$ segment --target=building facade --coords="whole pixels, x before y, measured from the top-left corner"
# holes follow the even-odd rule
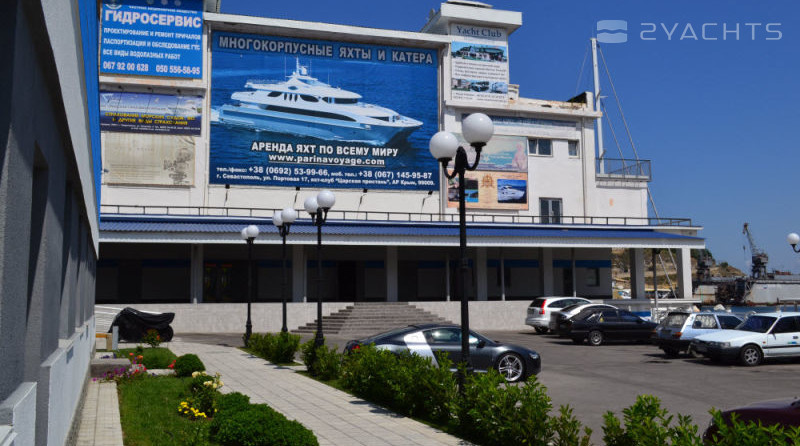
[[[96,57],[90,56],[96,44],[96,3],[76,0],[59,2],[9,1],[0,6],[0,29],[5,57],[0,72],[0,240],[0,379],[0,445],[61,445],[66,443],[88,375],[95,336],[94,310],[95,274],[99,240],[97,198],[95,194],[91,128],[97,125],[97,115],[89,112],[86,101],[97,96]]]
[[[274,211],[291,206],[301,214],[287,238],[292,329],[315,318],[310,306],[320,293],[328,311],[359,301],[408,301],[449,314],[458,254],[457,185],[443,176],[438,162],[428,153],[428,140],[440,129],[460,136],[462,119],[474,112],[486,113],[494,123],[495,134],[483,151],[478,169],[466,176],[469,270],[468,293],[475,306],[507,307],[513,316],[523,302],[542,295],[578,295],[595,298],[612,298],[611,249],[630,249],[634,296],[644,298],[644,249],[678,249],[678,293],[691,298],[690,249],[705,246],[690,219],[659,219],[648,216],[647,182],[651,180],[649,161],[611,159],[597,155],[595,125],[600,115],[591,91],[563,101],[519,97],[517,86],[509,84],[509,36],[522,25],[522,13],[461,2],[444,2],[418,33],[310,22],[219,14],[215,2],[183,1],[180,7],[143,4],[142,9],[129,9],[109,0],[100,4],[103,25],[100,85],[103,158],[97,303],[176,312],[176,330],[225,331],[244,324],[240,305],[247,300],[248,251],[238,231],[252,223],[262,231],[254,246],[258,330],[275,330],[280,324],[273,308],[281,299],[282,271],[281,239],[271,220]],[[325,188],[334,191],[337,200],[323,228],[322,282],[317,284],[317,232],[303,208],[304,200]],[[117,36],[150,33],[150,43],[135,44]],[[508,326],[504,317],[477,322],[477,327]],[[236,314],[234,323],[214,322],[209,314]],[[133,63],[124,51],[140,56]]]

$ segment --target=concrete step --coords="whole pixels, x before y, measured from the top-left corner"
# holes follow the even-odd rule
[[[337,312],[322,318],[323,331],[328,333],[337,334],[343,332],[378,332],[415,324],[434,323],[451,323],[445,319],[404,302],[357,302]],[[316,321],[297,328],[294,332],[299,333],[313,333],[316,329]]]

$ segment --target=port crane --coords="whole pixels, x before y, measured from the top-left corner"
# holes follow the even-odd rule
[[[751,253],[751,276],[756,279],[763,278],[767,278],[767,271],[768,255],[758,247],[750,230],[749,229],[749,224],[745,221],[743,228],[743,232],[747,237]]]

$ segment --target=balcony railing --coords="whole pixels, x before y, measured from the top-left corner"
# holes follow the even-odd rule
[[[596,178],[607,180],[648,181],[652,181],[651,164],[650,160],[620,159],[604,158],[596,160]]]
[[[503,214],[468,213],[466,217],[468,223],[568,225],[646,226],[675,226],[692,227],[692,220],[688,218],[613,217],[605,216],[534,216]],[[112,215],[138,216],[207,217],[271,218],[276,209],[256,208],[177,206],[123,205],[101,205],[101,217]],[[458,223],[458,213],[427,213],[356,211],[331,209],[327,217],[332,220],[355,221],[427,222]],[[306,217],[303,211],[299,211],[301,218]]]

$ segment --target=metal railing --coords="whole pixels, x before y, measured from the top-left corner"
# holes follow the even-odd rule
[[[466,215],[467,222],[474,223],[507,224],[577,225],[628,226],[675,226],[692,227],[692,220],[688,218],[619,217],[615,216],[538,216],[503,214],[471,213]],[[191,217],[260,218],[270,219],[277,209],[255,208],[218,207],[127,205],[101,205],[101,218],[113,215],[122,215]],[[424,222],[458,223],[458,213],[422,213],[400,212],[356,211],[330,209],[328,216],[330,220],[357,221]],[[299,210],[301,217],[306,216],[303,210]]]
[[[620,159],[604,158],[596,160],[596,178],[601,179],[612,179],[639,181],[652,181],[651,160]]]

